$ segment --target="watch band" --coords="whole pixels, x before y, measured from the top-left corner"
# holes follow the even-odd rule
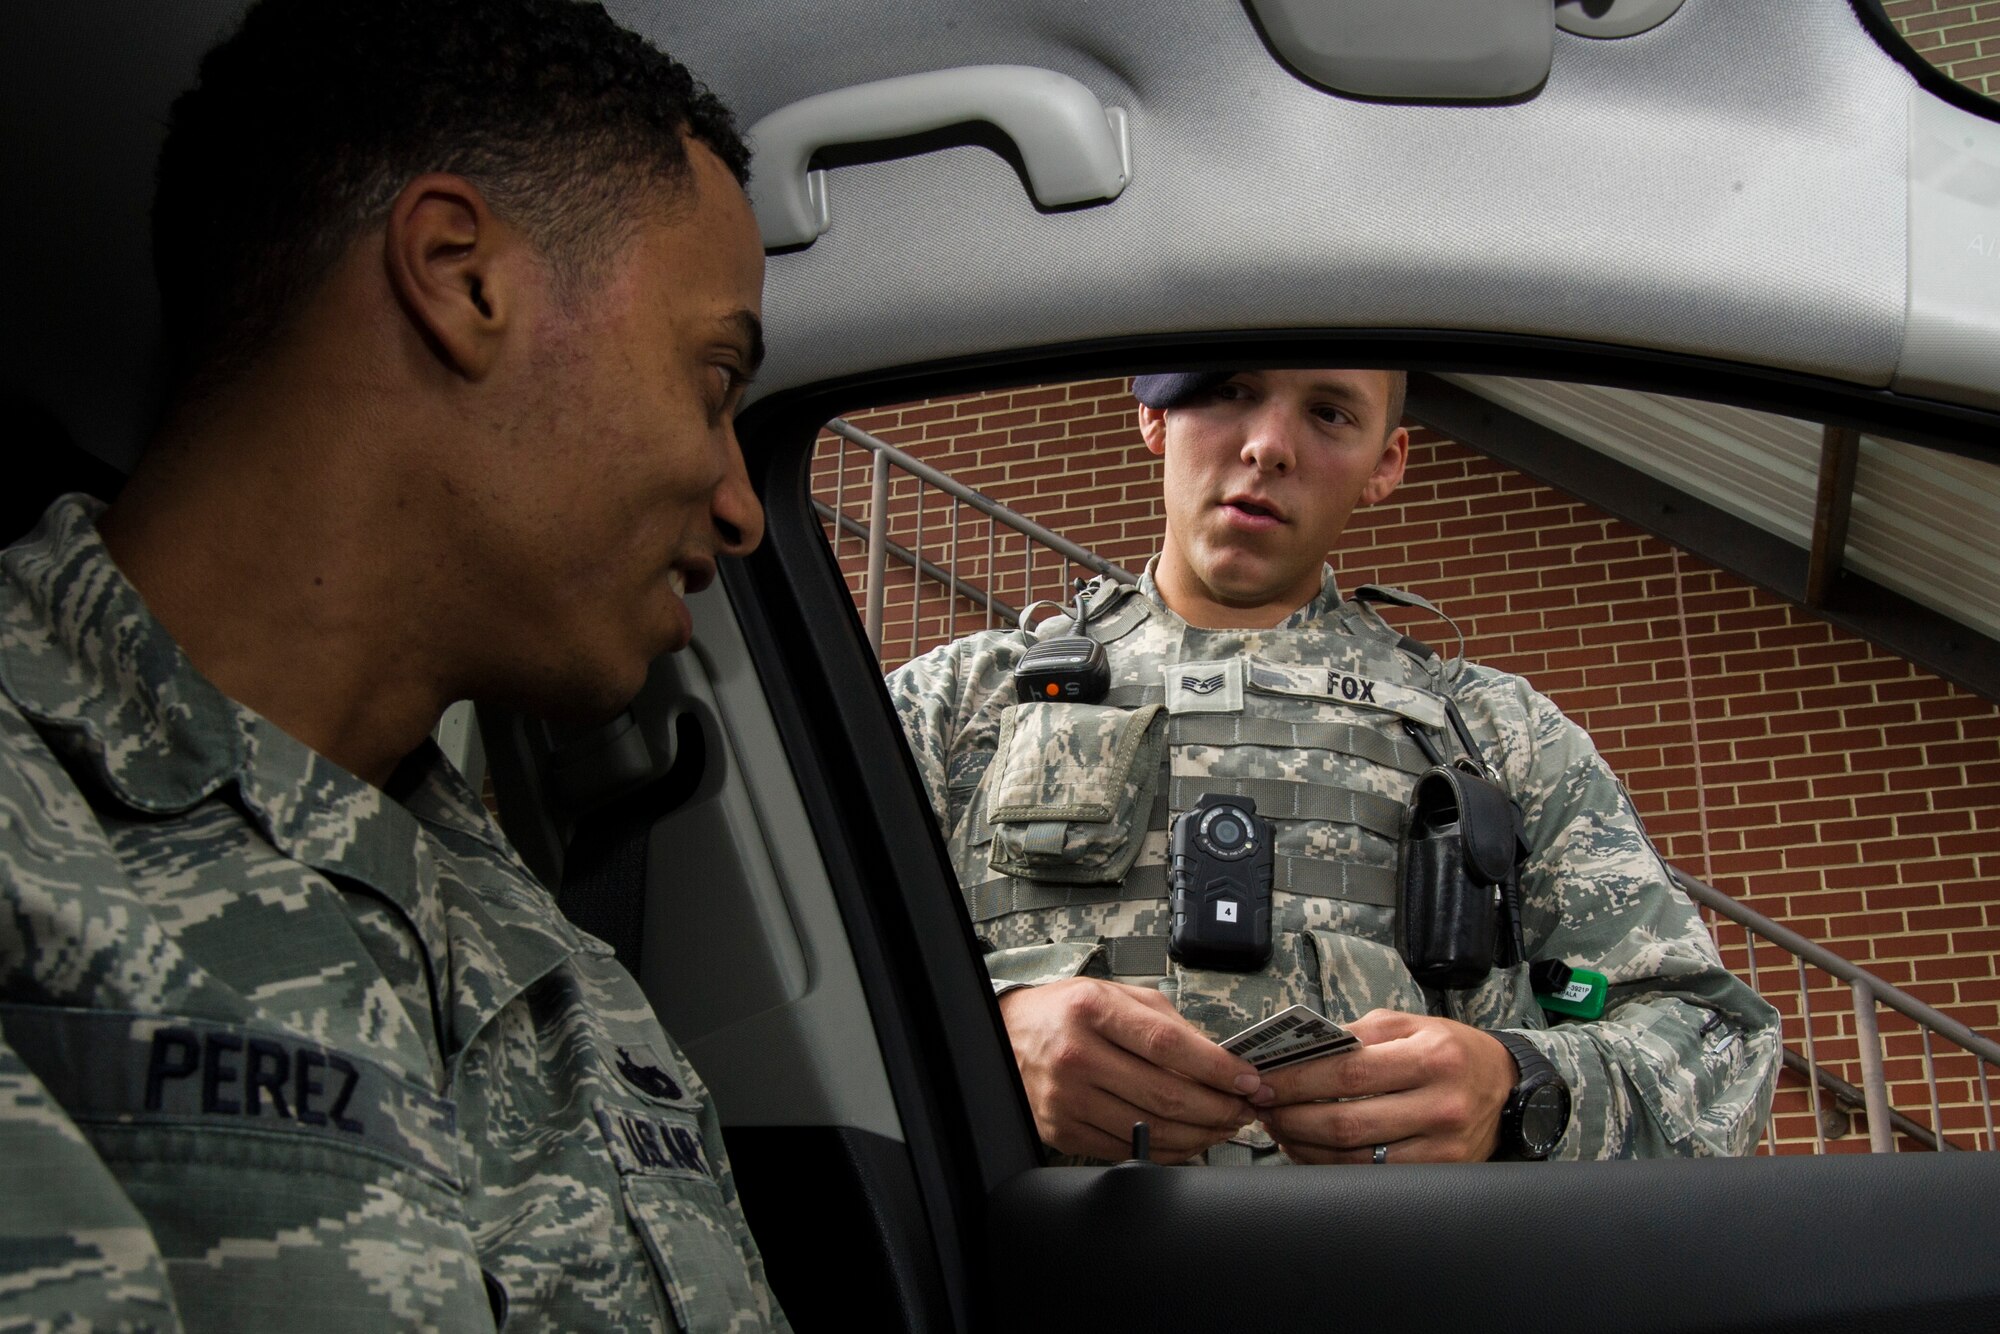
[[[1535,1044],[1515,1032],[1488,1030],[1514,1057],[1519,1077],[1501,1112],[1498,1143],[1493,1157],[1497,1160],[1540,1160],[1546,1158],[1566,1129],[1570,1113],[1569,1088],[1560,1073]],[[1528,1143],[1524,1133],[1524,1122],[1531,1100],[1546,1090],[1556,1101],[1561,1113],[1554,1134],[1534,1144]]]

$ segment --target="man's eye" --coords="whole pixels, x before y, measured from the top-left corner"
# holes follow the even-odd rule
[[[749,377],[736,367],[726,363],[716,363],[711,367],[716,377],[718,402],[726,405],[734,402],[748,385]]]

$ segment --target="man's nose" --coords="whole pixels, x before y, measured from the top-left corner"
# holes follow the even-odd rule
[[[1265,404],[1252,414],[1242,454],[1244,461],[1264,472],[1287,473],[1296,465],[1296,447],[1293,437],[1294,424],[1289,414],[1272,404]]]
[[[714,494],[711,504],[711,515],[721,540],[719,554],[738,556],[746,555],[758,546],[764,534],[764,513],[747,475],[747,469],[739,448],[732,440],[730,466]]]

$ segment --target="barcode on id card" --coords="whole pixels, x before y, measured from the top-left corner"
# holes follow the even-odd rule
[[[1295,1005],[1237,1033],[1220,1044],[1227,1050],[1244,1058],[1260,1071],[1268,1071],[1358,1046],[1360,1041],[1346,1030],[1308,1006]]]

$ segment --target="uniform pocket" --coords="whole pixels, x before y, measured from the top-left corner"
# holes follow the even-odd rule
[[[379,1062],[274,1029],[167,1016],[0,1004],[7,1040],[83,1132],[153,1232],[179,1304],[214,1331],[288,1328],[302,1311],[329,1328],[491,1330],[492,1316],[465,1216],[455,1105]]]
[[[627,1216],[642,1240],[672,1306],[677,1328],[692,1334],[719,1331],[747,1332],[766,1328],[772,1318],[768,1301],[751,1280],[752,1261],[731,1224],[735,1216],[716,1181],[694,1110],[657,1106],[616,1106],[600,1098],[594,1110],[620,1176]]]
[[[999,874],[1070,884],[1115,883],[1123,879],[1139,852],[1141,827],[1150,814],[1166,742],[1162,708],[1158,703],[1131,710],[1101,705],[1038,703],[1010,709],[1002,722],[985,815],[993,837],[989,865]]]
[[[679,1328],[693,1334],[763,1328],[766,1322],[765,1309],[750,1285],[745,1255],[723,1220],[724,1206],[720,1192],[710,1181],[632,1176],[624,1180],[627,1208],[665,1285]]]
[[[1680,1143],[1691,1135],[1704,1107],[1703,1066],[1686,1045],[1687,1035],[1696,1029],[1707,1013],[1673,998],[1657,997],[1623,1006],[1618,1011],[1619,1024],[1606,1026],[1603,1040],[1615,1050],[1618,1065],[1629,1075],[1643,1103],[1671,1142]],[[1684,1023],[1670,1025],[1665,1033],[1656,1030],[1670,1017],[1683,1017]]]
[[[1393,945],[1359,936],[1315,927],[1309,931],[1318,962],[1325,1015],[1344,1025],[1377,1008],[1420,1014],[1428,1013],[1428,1000]]]

